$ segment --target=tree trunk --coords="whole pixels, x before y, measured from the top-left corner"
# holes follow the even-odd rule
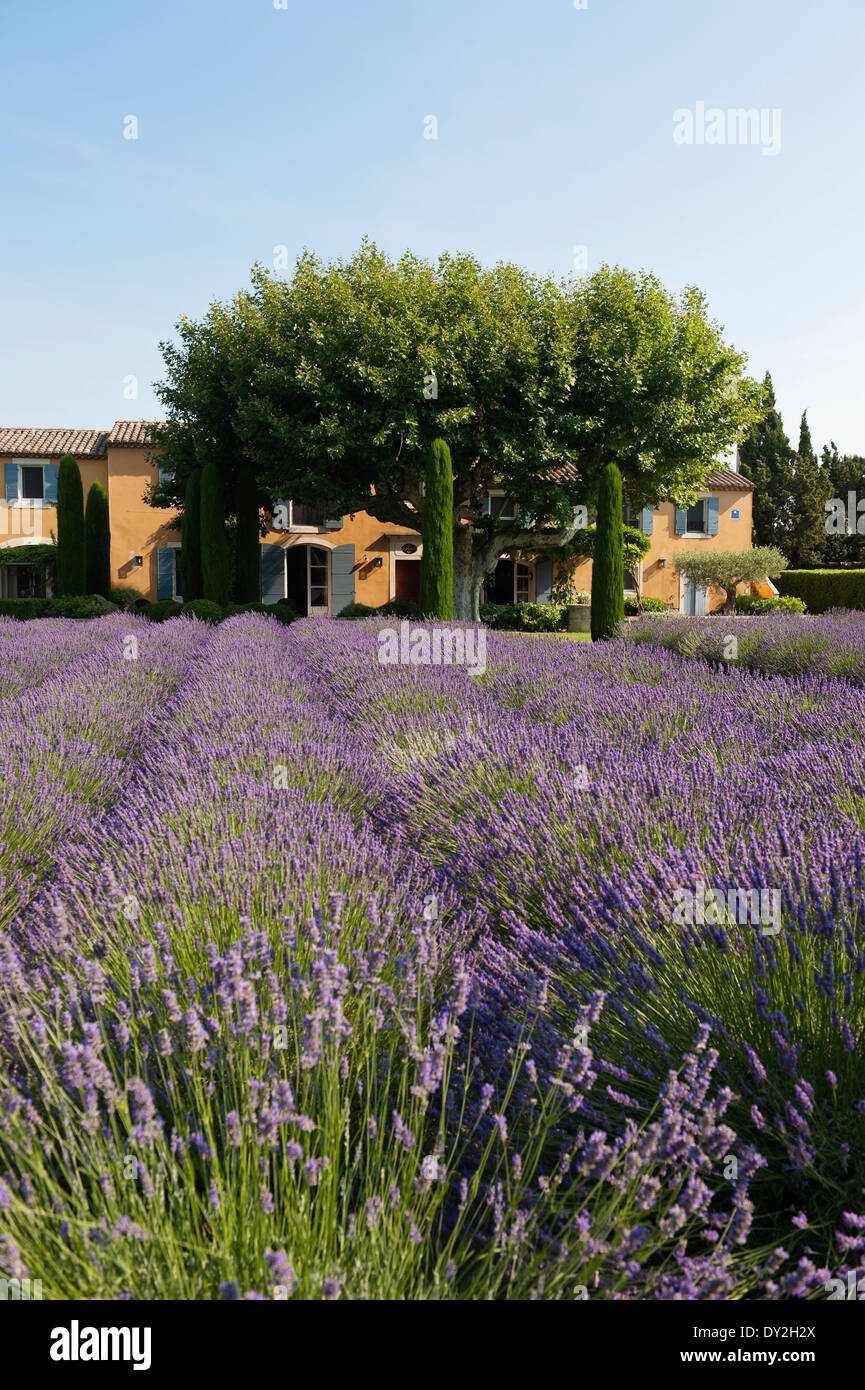
[[[473,540],[471,528],[460,523],[454,529],[453,575],[454,605],[454,619],[476,622],[480,620],[479,607],[480,587],[484,576],[481,572],[473,551]]]
[[[732,589],[725,589],[726,599],[723,611],[725,615],[733,615],[735,612],[735,604],[737,593],[735,585]]]

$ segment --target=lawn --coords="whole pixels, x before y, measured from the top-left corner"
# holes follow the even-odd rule
[[[0,620],[0,1040],[4,1095],[0,1118],[0,1274],[43,1279],[44,1298],[574,1299],[823,1298],[827,1281],[861,1269],[865,1227],[865,954],[861,928],[864,897],[865,701],[857,685],[801,671],[791,678],[711,665],[649,643],[525,643],[488,633],[485,670],[379,664],[375,624],[237,616],[213,627],[189,618],[155,624],[120,612],[91,622]]]

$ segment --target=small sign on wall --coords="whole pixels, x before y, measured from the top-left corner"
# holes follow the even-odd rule
[[[740,509],[734,508],[731,511],[731,519],[737,520],[740,519]]]

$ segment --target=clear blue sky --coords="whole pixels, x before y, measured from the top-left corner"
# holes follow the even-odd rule
[[[0,424],[105,427],[116,418],[152,418],[161,412],[150,384],[162,374],[158,345],[181,314],[195,315],[245,284],[255,259],[270,264],[277,245],[335,256],[352,252],[366,233],[391,252],[469,250],[488,262],[507,257],[538,271],[569,272],[575,246],[586,245],[590,270],[603,261],[653,269],[672,290],[696,282],[757,376],[771,369],[786,425],[795,442],[805,406],[818,448],[832,436],[844,451],[865,453],[865,2],[854,0],[590,0],[583,11],[570,0],[290,0],[279,10],[272,0],[0,0],[0,230]],[[758,145],[675,145],[673,112],[705,107],[781,110],[781,153],[766,157]],[[139,139],[123,139],[124,117],[138,117]],[[424,117],[438,118],[439,139],[424,140]],[[139,399],[124,399],[124,379],[138,377]]]

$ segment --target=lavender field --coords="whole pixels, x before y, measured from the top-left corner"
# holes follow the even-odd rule
[[[287,628],[253,613],[210,627],[189,618],[154,624],[120,613],[90,622],[0,620],[0,1275],[42,1279],[45,1299],[823,1299],[865,1265],[864,690],[803,661],[786,676],[695,660],[647,640],[589,644],[489,633],[486,671],[379,665],[376,623],[302,620]],[[811,630],[861,650],[865,628],[836,616],[809,622]]]

